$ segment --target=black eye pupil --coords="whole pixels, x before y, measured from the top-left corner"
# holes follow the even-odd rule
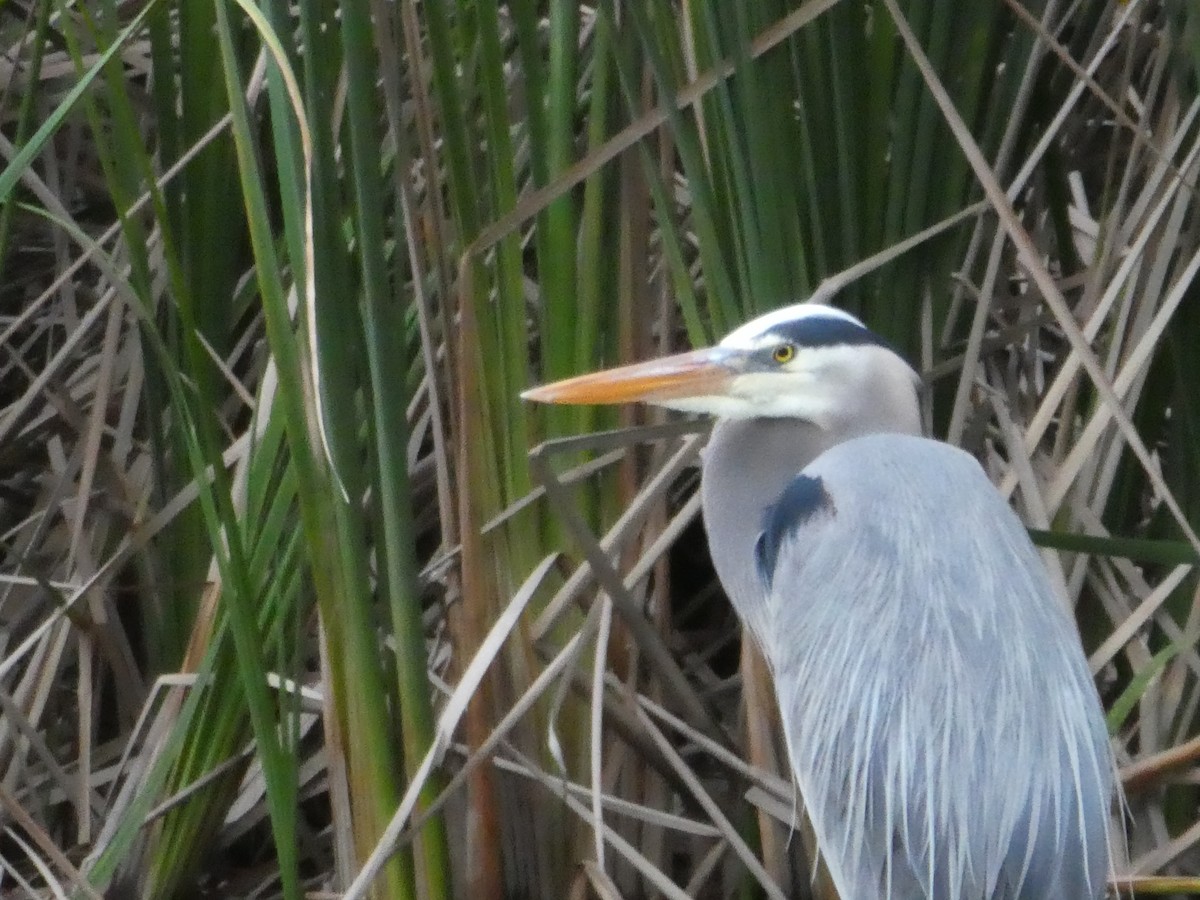
[[[773,352],[774,359],[778,362],[783,363],[790,361],[794,354],[794,348],[789,344],[779,345]]]

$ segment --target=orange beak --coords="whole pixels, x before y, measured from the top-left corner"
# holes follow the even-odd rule
[[[733,354],[727,349],[717,347],[683,353],[668,357],[578,376],[527,390],[520,395],[523,399],[556,404],[616,404],[641,401],[654,402],[725,393],[736,371],[730,364]]]

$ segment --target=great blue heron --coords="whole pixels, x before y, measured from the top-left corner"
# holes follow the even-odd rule
[[[1022,525],[969,454],[921,435],[917,376],[905,361],[854,317],[828,306],[801,303],[763,316],[733,331],[715,347],[570,379],[526,392],[525,398],[554,403],[645,402],[718,417],[702,462],[702,512],[717,573],[741,619],[758,641],[772,672],[792,770],[830,875],[843,900],[886,898],[1090,900],[1104,896],[1110,864],[1108,821],[1113,769],[1102,709],[1075,629]]]

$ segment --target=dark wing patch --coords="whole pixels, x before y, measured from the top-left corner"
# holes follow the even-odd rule
[[[835,511],[832,499],[826,490],[821,478],[801,474],[791,481],[774,505],[766,508],[763,513],[762,530],[755,544],[756,563],[760,576],[767,587],[771,586],[780,550],[785,539],[800,525],[819,511],[825,510],[831,513]]]
[[[779,324],[770,330],[769,334],[795,344],[800,347],[809,348],[845,345],[877,345],[889,349],[893,349],[888,343],[863,325],[840,317],[824,315],[814,315]]]

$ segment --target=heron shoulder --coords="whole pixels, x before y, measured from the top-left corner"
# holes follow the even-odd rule
[[[755,565],[763,587],[770,590],[780,558],[801,532],[806,535],[805,546],[833,531],[859,531],[864,527],[892,527],[920,515],[920,510],[946,505],[958,497],[971,497],[971,503],[1001,501],[974,458],[959,449],[931,439],[899,433],[879,433],[853,438],[826,449],[789,481],[777,498],[763,509],[760,532],[754,546]],[[843,508],[847,516],[835,526],[833,520]]]
[[[807,475],[802,473],[790,482],[776,502],[764,510],[761,532],[755,546],[755,554],[758,571],[765,585],[769,588],[782,544],[786,536],[793,532],[797,527],[817,514],[833,514],[835,510],[834,504],[820,477]]]
[[[873,433],[848,440],[831,447],[812,461],[803,471],[805,475],[822,478],[835,503],[839,492],[852,491],[858,496],[871,496],[882,499],[903,495],[915,495],[919,498],[950,497],[963,490],[973,490],[1004,504],[976,459],[961,449],[937,440],[904,433]]]
[[[753,556],[760,585],[771,594],[776,589],[777,570],[804,571],[813,579],[847,578],[846,559],[854,554],[859,578],[872,571],[880,579],[901,578],[913,590],[935,574],[942,584],[957,584],[976,597],[991,590],[1018,591],[1031,599],[1050,592],[1043,566],[1023,526],[972,455],[939,441],[903,434],[875,434],[847,440],[821,453],[791,481],[765,513]]]

